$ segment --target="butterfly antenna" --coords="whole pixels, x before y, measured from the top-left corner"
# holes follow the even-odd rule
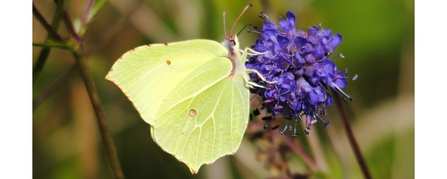
[[[247,9],[248,9],[254,5],[250,4],[248,5],[247,5],[236,20],[233,25],[230,31],[230,34],[234,33],[233,32],[233,30],[236,24],[241,17]]]
[[[223,14],[223,19],[224,25],[223,23],[224,27],[224,31],[226,37],[227,36],[226,25],[226,15],[228,11],[224,11]]]

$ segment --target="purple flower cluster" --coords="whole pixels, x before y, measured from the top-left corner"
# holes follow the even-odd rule
[[[292,136],[297,136],[296,127],[298,119],[306,121],[306,126],[305,133],[308,134],[311,126],[319,120],[323,121],[325,127],[328,123],[320,116],[326,114],[326,107],[332,105],[332,96],[324,90],[332,87],[344,100],[347,98],[352,100],[352,98],[341,90],[347,83],[345,73],[338,71],[333,59],[329,58],[336,48],[342,41],[342,36],[338,34],[332,35],[331,29],[322,29],[321,26],[311,26],[307,31],[295,30],[295,16],[292,12],[288,11],[286,15],[286,20],[281,18],[278,26],[272,23],[265,14],[261,13],[260,17],[265,20],[259,37],[251,48],[260,54],[252,56],[246,64],[246,68],[256,70],[262,74],[266,80],[275,83],[268,83],[262,80],[255,74],[249,74],[253,81],[267,88],[261,88],[251,89],[252,93],[256,93],[262,97],[262,109],[266,109],[271,115],[262,118],[268,122],[266,128],[269,122],[275,119],[275,116],[283,115],[287,122],[284,129],[279,132],[285,136],[286,129],[293,130],[289,122],[295,119],[295,128]],[[259,109],[255,109],[254,115],[259,114]],[[342,53],[337,56],[343,58]],[[276,125],[273,129],[279,128]]]

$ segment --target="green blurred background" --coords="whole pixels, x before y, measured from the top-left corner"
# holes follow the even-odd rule
[[[345,104],[351,120],[352,128],[374,178],[414,178],[414,2],[410,0],[387,1],[383,0],[349,1],[307,0],[247,1],[240,0],[212,1],[158,0],[147,1],[131,0],[110,0],[105,2],[86,30],[82,47],[104,108],[110,130],[117,149],[123,171],[126,178],[274,178],[279,176],[278,171],[267,166],[260,160],[259,145],[246,136],[237,153],[217,160],[214,164],[202,166],[198,175],[191,175],[187,167],[159,148],[150,138],[150,126],[141,119],[131,104],[114,84],[104,79],[112,64],[125,52],[139,45],[201,38],[221,41],[224,37],[222,13],[228,9],[227,26],[233,23],[244,7],[251,2],[254,6],[244,14],[235,29],[239,31],[246,23],[261,27],[263,21],[258,16],[261,9],[275,22],[289,10],[295,12],[297,28],[305,30],[310,26],[319,24],[343,36],[343,41],[335,51],[343,53],[346,58],[335,60],[339,70],[349,66],[349,76],[359,75],[358,81],[349,81],[346,92],[354,97],[354,101]],[[101,141],[94,113],[80,75],[76,70],[53,92],[38,105],[33,105],[33,178],[113,178]],[[296,139],[315,161],[319,169],[311,171],[300,158],[292,153],[288,157],[288,164],[293,173],[300,173],[315,178],[363,178],[350,146],[335,106],[331,106],[326,117],[331,123],[325,130],[318,125],[314,127],[310,135],[301,135]],[[42,73],[33,90],[33,98],[37,97],[76,62],[70,51],[58,49],[52,49]],[[75,23],[82,15],[88,0],[67,1],[67,11]],[[50,23],[56,7],[52,0],[36,0],[32,2]],[[33,42],[44,42],[48,33],[33,16]],[[251,46],[258,34],[244,32],[239,35],[241,47]],[[33,46],[33,65],[42,48]],[[69,35],[62,24],[58,31],[64,38]],[[253,120],[252,124],[258,124],[260,120]]]

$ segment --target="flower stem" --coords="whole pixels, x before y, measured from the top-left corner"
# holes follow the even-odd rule
[[[87,63],[83,57],[83,53],[75,52],[73,54],[78,64],[79,69],[91,101],[92,105],[94,109],[98,124],[104,147],[115,178],[118,179],[124,179],[124,177],[118,157],[114,144],[107,125],[104,112],[94,83],[89,72],[88,68]]]
[[[74,47],[66,45],[67,44],[57,43],[50,42],[48,43],[37,43],[33,42],[32,45],[34,46],[38,46],[46,48],[57,48],[73,51],[74,49]]]
[[[60,42],[63,42],[63,39],[56,31],[44,18],[41,14],[39,10],[35,7],[34,2],[33,5],[33,14],[35,17],[39,22],[51,36],[51,37]],[[54,20],[53,23],[54,25]]]
[[[332,90],[332,93],[334,97],[337,107],[338,110],[343,122],[349,142],[354,152],[355,156],[363,174],[364,178],[369,179],[373,178],[372,177],[365,161],[365,160],[362,155],[358,143],[357,143],[350,125],[349,120],[342,103],[341,100],[336,91]]]
[[[318,168],[315,161],[306,153],[298,142],[298,141],[291,140],[289,136],[279,135],[280,136],[281,136],[285,143],[289,146],[291,150],[298,154],[309,166],[314,172],[317,168]]]
[[[70,78],[75,71],[77,64],[74,64],[62,75],[57,79],[42,92],[33,99],[33,112],[37,110],[40,105],[52,94],[65,82]]]

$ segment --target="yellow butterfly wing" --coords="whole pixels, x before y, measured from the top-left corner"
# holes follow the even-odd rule
[[[201,165],[211,163],[225,155],[233,154],[238,149],[247,126],[249,114],[249,91],[242,75],[230,76],[235,64],[233,60],[239,60],[226,57],[229,53],[227,49],[217,42],[206,40],[193,40],[182,42],[142,46],[128,52],[121,57],[112,68],[106,78],[118,85],[121,89],[132,102],[144,120],[151,125],[151,135],[155,142],[164,150],[173,155],[188,166],[192,173],[197,173]]]

